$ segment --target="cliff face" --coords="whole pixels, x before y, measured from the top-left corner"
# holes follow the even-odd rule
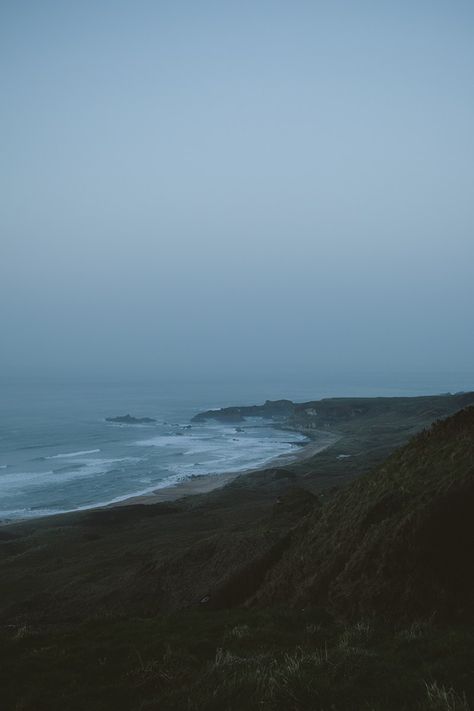
[[[442,618],[474,618],[474,570],[472,564],[474,545],[474,407],[469,407],[420,434],[386,461],[381,468],[357,480],[334,496],[333,500],[310,515],[278,564],[269,573],[253,601],[259,603],[322,604],[348,615],[358,615],[380,612],[388,616],[404,617],[433,615]]]

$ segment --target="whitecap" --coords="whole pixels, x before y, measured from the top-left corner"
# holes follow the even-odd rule
[[[100,449],[94,449],[90,450],[86,450],[67,453],[58,454],[45,457],[45,459],[71,458],[97,453],[101,451]]]
[[[141,461],[140,458],[132,457],[125,457],[123,458],[83,460],[83,466],[79,468],[76,466],[68,471],[63,468],[60,470],[51,470],[44,472],[19,472],[0,476],[0,490],[3,495],[8,495],[9,490],[14,495],[26,489],[46,487],[52,484],[63,484],[78,479],[86,478],[109,473],[114,467],[114,465],[124,462],[136,462]]]
[[[124,501],[137,496],[141,496],[153,493],[156,490],[172,486],[190,478],[187,474],[177,474],[171,475],[141,490],[132,491],[104,501],[89,503],[73,508],[56,509],[48,508],[27,508],[6,510],[0,511],[0,523],[18,519],[43,517],[45,516],[84,511],[104,507]]]
[[[177,447],[182,448],[188,444],[194,443],[195,439],[191,436],[181,435],[183,436],[175,435],[163,435],[144,440],[139,440],[133,443],[134,445],[148,447]]]

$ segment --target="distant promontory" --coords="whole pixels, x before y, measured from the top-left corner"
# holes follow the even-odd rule
[[[272,419],[291,416],[295,409],[295,404],[289,400],[282,399],[273,401],[267,400],[264,405],[244,406],[238,406],[216,409],[218,410],[210,410],[196,414],[192,419],[193,423],[212,419],[224,422],[241,422],[248,417],[260,417]]]

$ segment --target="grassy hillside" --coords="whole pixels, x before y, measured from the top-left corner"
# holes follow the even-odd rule
[[[27,625],[0,629],[0,685],[2,709],[20,711],[195,711],[431,711],[470,711],[474,695],[472,667],[474,636],[472,628],[464,626],[438,627],[426,621],[391,627],[380,621],[362,619],[346,625],[315,610],[247,610],[237,609],[217,612],[187,611],[170,616],[122,617],[111,614],[75,624]]]
[[[469,407],[423,432],[389,458],[382,467],[362,477],[343,489],[324,507],[313,512],[302,527],[297,539],[287,551],[258,595],[259,601],[290,601],[296,604],[323,604],[352,615],[370,614],[376,611],[396,618],[425,615],[470,618],[474,617],[474,573],[471,563],[474,541],[474,407]]]

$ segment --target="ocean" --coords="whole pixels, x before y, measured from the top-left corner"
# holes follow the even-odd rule
[[[0,380],[0,520],[14,520],[89,508],[120,501],[135,495],[144,494],[194,475],[236,472],[267,464],[279,455],[287,453],[306,440],[303,435],[273,428],[270,423],[257,418],[244,422],[242,433],[233,425],[214,422],[190,423],[191,418],[199,411],[232,405],[261,403],[266,399],[290,398],[296,400],[307,400],[334,395],[411,395],[441,392],[445,381],[420,384],[413,382],[364,382],[316,384],[302,381],[297,386],[292,378],[284,388],[281,382],[219,383],[96,382],[83,380],[50,379]],[[157,419],[153,424],[128,425],[106,422],[106,418],[126,414]]]
[[[257,418],[246,422],[241,433],[234,425],[223,425],[216,422],[190,423],[191,417],[201,410],[232,403],[227,397],[222,403],[217,395],[208,395],[200,388],[165,387],[146,383],[120,384],[97,384],[43,381],[25,383],[3,384],[0,418],[0,520],[26,518],[82,509],[120,501],[134,495],[147,493],[193,475],[235,472],[262,465],[287,452],[305,437],[301,435],[272,428],[269,423]],[[105,418],[129,413],[134,416],[155,418],[156,423],[131,425],[106,422]]]

